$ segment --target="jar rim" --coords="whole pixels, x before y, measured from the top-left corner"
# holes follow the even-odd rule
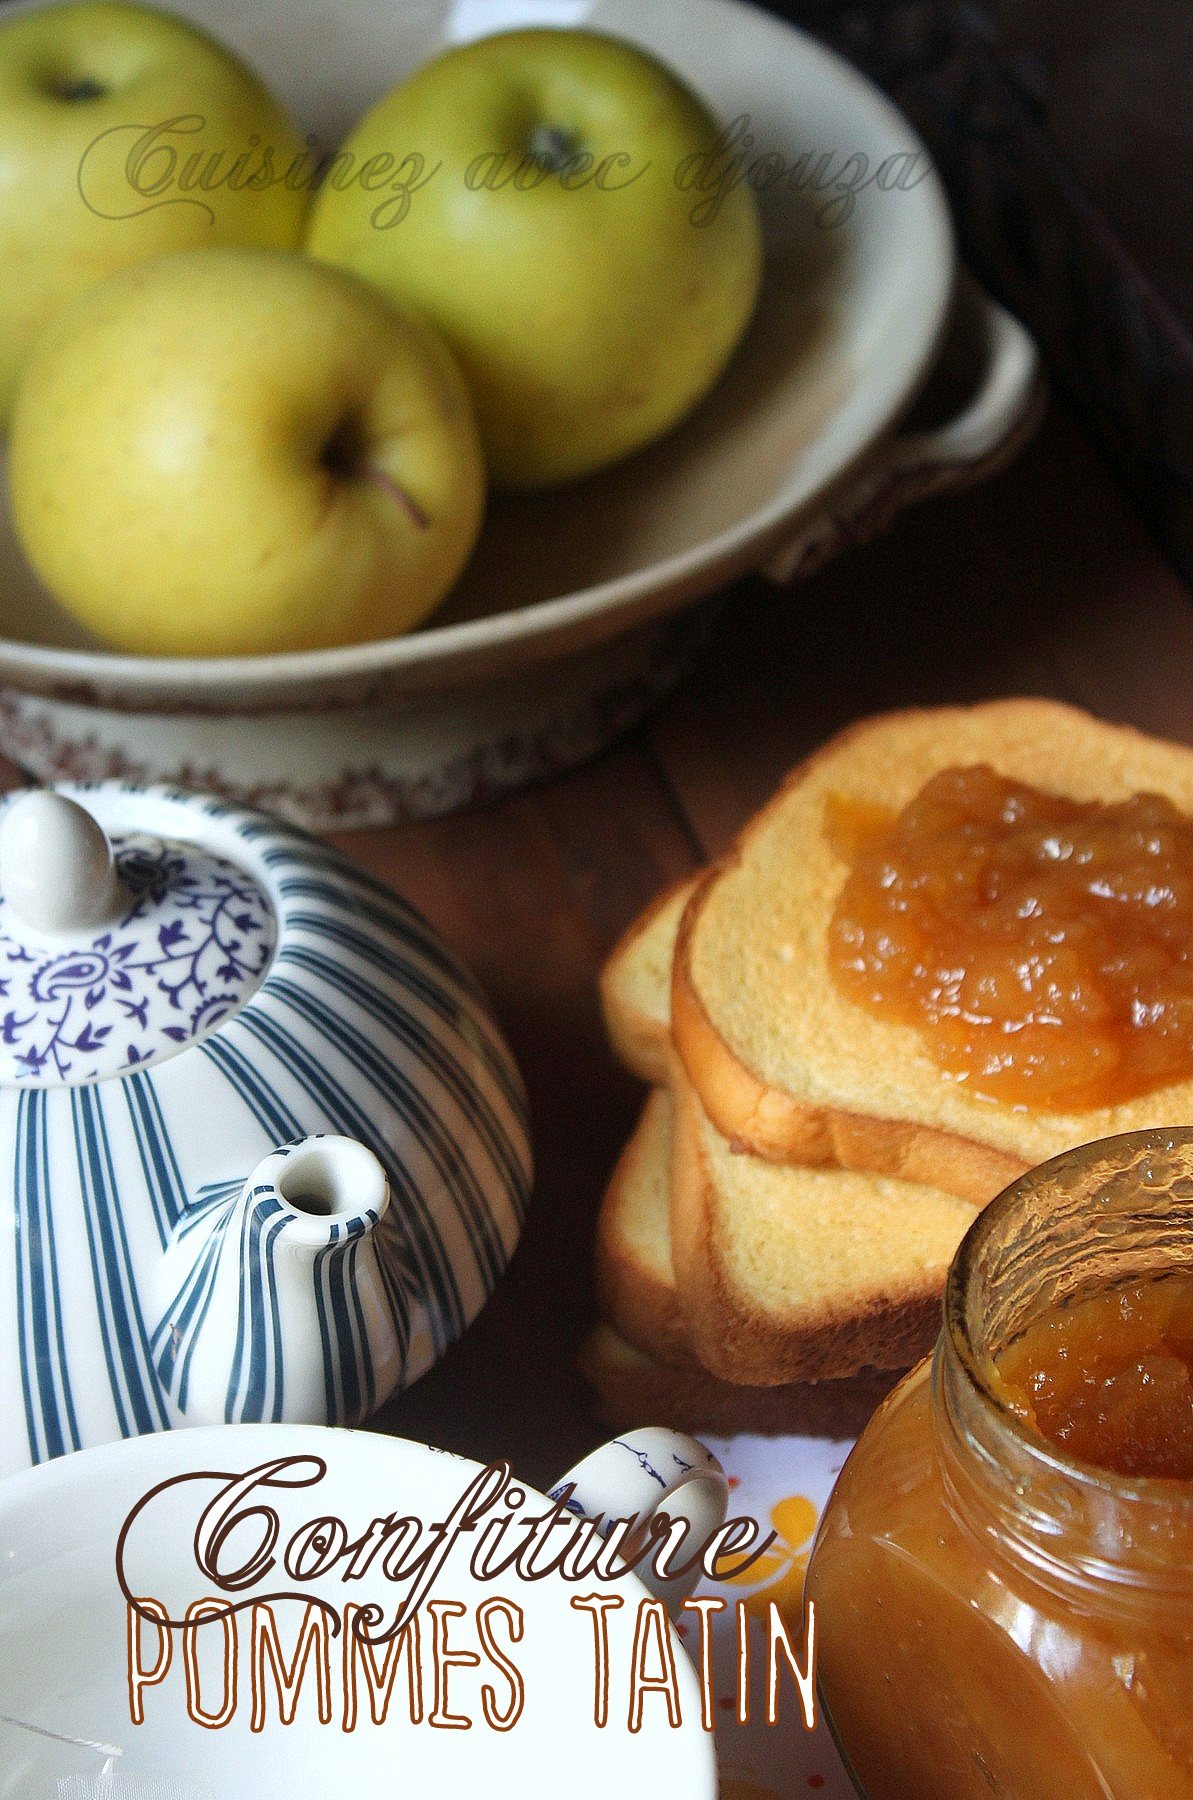
[[[979,1213],[962,1238],[947,1275],[943,1303],[943,1338],[955,1363],[972,1391],[1024,1451],[1040,1464],[1063,1478],[1106,1491],[1123,1500],[1157,1503],[1193,1510],[1193,1478],[1127,1475],[1074,1456],[1052,1442],[1013,1409],[987,1376],[991,1360],[975,1346],[968,1326],[966,1298],[982,1252],[992,1235],[1040,1183],[1095,1161],[1104,1161],[1108,1174],[1142,1152],[1193,1148],[1193,1127],[1150,1128],[1091,1141],[1057,1154],[1011,1182]]]

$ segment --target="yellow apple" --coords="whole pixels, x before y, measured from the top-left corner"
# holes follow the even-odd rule
[[[101,637],[131,652],[186,655],[272,652],[351,643],[404,631],[434,607],[466,562],[479,528],[484,498],[483,459],[466,389],[447,349],[428,326],[399,315],[379,293],[353,277],[285,252],[223,249],[181,252],[118,273],[66,307],[37,339],[18,392],[9,451],[14,524],[31,562],[60,602]]]
[[[623,41],[581,30],[537,29],[497,34],[448,51],[381,102],[354,131],[312,209],[308,246],[314,256],[362,274],[395,299],[419,307],[444,333],[471,384],[492,477],[503,486],[530,486],[561,481],[606,464],[662,434],[697,403],[721,371],[751,315],[760,278],[761,243],[753,196],[743,184],[710,207],[691,186],[690,173],[718,154],[718,125],[697,95],[659,61]]]
[[[303,176],[307,147],[258,78],[206,34],[167,14],[130,4],[83,3],[48,7],[0,19],[0,429],[9,415],[19,369],[40,324],[79,292],[121,268],[172,249],[227,243],[295,249],[301,241],[309,195]]]

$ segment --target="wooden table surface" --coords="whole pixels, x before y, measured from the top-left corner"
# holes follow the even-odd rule
[[[648,724],[597,761],[564,778],[465,815],[395,829],[343,835],[342,845],[421,908],[482,979],[524,1073],[530,1098],[538,1174],[528,1227],[505,1282],[468,1334],[417,1386],[391,1403],[376,1423],[484,1459],[508,1455],[524,1479],[543,1485],[604,1436],[575,1363],[575,1351],[594,1318],[591,1279],[592,1227],[603,1184],[634,1119],[642,1091],[614,1062],[603,1041],[596,998],[596,971],[615,938],[659,888],[720,852],[791,765],[841,725],[876,710],[1019,693],[1057,696],[1163,735],[1193,742],[1193,603],[1104,467],[1070,420],[1055,412],[1016,463],[983,488],[921,505],[882,538],[787,592],[750,581],[729,593],[723,617],[692,680]]]

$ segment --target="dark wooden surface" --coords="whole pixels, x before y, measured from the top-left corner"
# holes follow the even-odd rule
[[[789,592],[750,582],[729,594],[722,621],[694,678],[648,726],[581,772],[467,815],[388,831],[345,835],[343,845],[421,907],[484,981],[528,1081],[538,1168],[530,1225],[505,1283],[468,1335],[422,1382],[387,1408],[380,1426],[482,1457],[509,1455],[525,1478],[542,1484],[602,1436],[573,1360],[592,1318],[591,1251],[594,1215],[603,1182],[634,1118],[640,1093],[604,1047],[595,994],[596,969],[616,937],[657,888],[719,852],[792,763],[843,723],[878,709],[1021,692],[1059,696],[1159,733],[1193,742],[1193,604],[1107,472],[1070,421],[1055,413],[1019,461],[987,486],[907,513],[890,534]]]

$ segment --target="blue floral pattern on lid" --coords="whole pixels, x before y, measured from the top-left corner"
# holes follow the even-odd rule
[[[38,943],[0,898],[0,1080],[42,1085],[74,1085],[93,1081],[173,1055],[224,1022],[257,990],[269,969],[276,943],[276,920],[267,896],[252,878],[232,862],[183,843],[137,834],[112,834],[111,843],[124,900],[117,918],[72,942]]]

